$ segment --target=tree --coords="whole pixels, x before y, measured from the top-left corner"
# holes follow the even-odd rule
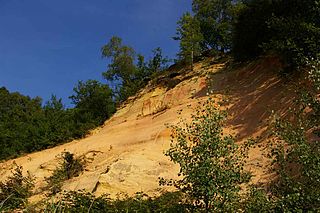
[[[77,107],[70,109],[65,109],[62,100],[53,95],[42,107],[42,101],[39,97],[33,98],[16,93],[18,92],[11,93],[4,87],[0,88],[0,160],[19,156],[22,153],[28,153],[52,147],[76,138],[80,138],[86,135],[89,130],[103,123],[106,119],[110,117],[115,110],[115,105],[113,99],[112,92],[108,86],[103,85],[96,81],[81,82],[75,89],[75,93],[72,98]]]
[[[194,60],[195,57],[200,55],[201,53],[201,49],[200,44],[203,40],[203,36],[200,30],[200,24],[198,20],[194,18],[191,14],[187,12],[181,18],[177,23],[178,25],[177,30],[176,37],[173,38],[176,40],[180,40],[180,51],[178,54],[179,58],[183,60],[187,63],[190,64],[192,70],[193,70],[193,66]]]
[[[265,51],[275,53],[280,56],[286,66],[284,71],[301,70],[306,64],[306,59],[316,58],[320,52],[320,0],[307,0],[303,1],[299,0],[291,0],[289,5],[285,0],[280,1],[274,1],[272,7],[273,5],[274,10],[268,21],[268,28],[272,30],[271,39],[267,43],[262,45]]]
[[[4,87],[0,89],[0,143],[1,147],[0,152],[0,159],[2,159],[18,155],[21,153],[34,151],[38,147],[41,142],[41,140],[39,136],[41,132],[40,130],[36,128],[42,116],[41,100],[39,97],[33,98],[33,99],[27,96],[24,96],[17,92],[11,93]]]
[[[75,105],[75,108],[80,119],[85,118],[83,122],[91,122],[99,124],[103,123],[107,119],[115,112],[115,104],[113,100],[113,96],[112,91],[107,85],[104,85],[95,80],[87,80],[86,82],[80,81],[78,83],[73,90],[75,94],[69,97]],[[86,121],[86,119],[90,119]]]
[[[149,61],[147,67],[149,71],[150,75],[155,74],[153,73],[158,73],[166,69],[167,69],[167,65],[170,60],[166,57],[163,56],[162,49],[159,47],[158,47],[153,50],[152,49],[153,56]]]
[[[61,98],[56,98],[58,96],[52,95],[51,99],[44,104],[43,111],[43,117],[40,125],[42,126],[38,129],[41,129],[43,137],[42,138],[43,143],[46,144],[45,147],[49,146],[54,146],[61,143],[68,141],[71,139],[75,138],[74,130],[75,126],[75,120],[73,115],[74,109],[65,109]]]
[[[255,1],[250,1],[240,10],[238,15],[234,24],[233,41],[232,53],[237,61],[245,61],[257,57],[263,53],[262,44],[269,41],[271,37],[271,32],[267,25],[267,21],[270,17],[272,13],[273,8],[270,1],[262,1],[259,0]]]
[[[133,48],[122,44],[122,39],[118,37],[114,36],[110,40],[107,44],[102,47],[102,56],[111,59],[111,63],[108,66],[108,70],[105,72],[103,72],[103,77],[110,81],[117,82],[115,83],[119,85],[116,88],[116,92],[118,100],[122,101],[126,100],[129,96],[134,95],[137,91],[141,82],[139,81],[142,79],[136,79],[137,74],[139,71],[136,66],[135,62],[137,55]]]
[[[146,85],[147,82],[156,75],[167,69],[168,65],[170,61],[168,58],[163,56],[162,49],[159,47],[156,48],[152,50],[153,55],[152,56],[148,61],[145,61],[145,57],[142,55],[138,54],[137,69],[140,71],[137,74],[136,79],[140,79],[141,83],[141,87]]]
[[[154,74],[159,72],[165,69],[168,62],[167,58],[162,56],[162,52],[161,48],[156,48],[153,52],[153,57],[147,62],[145,62],[145,58],[142,54],[137,54],[132,47],[128,46],[122,44],[122,39],[118,37],[114,36],[110,40],[107,44],[102,47],[102,56],[111,59],[111,61],[106,72],[102,72],[105,79],[113,82],[116,86],[116,95],[117,101],[121,102],[126,100],[129,97],[136,94],[138,90],[145,86],[148,81]]]
[[[193,0],[192,5],[192,9],[194,13],[196,18],[200,24],[201,32],[204,38],[202,42],[202,50],[212,49],[217,50],[223,52],[230,50],[232,46],[232,24],[234,16],[234,11],[237,6],[239,1],[229,0]]]
[[[309,60],[313,60],[317,58],[320,51],[320,9],[318,0],[308,0],[304,1],[298,0],[292,0],[289,5],[287,0],[279,0],[275,1],[263,0],[251,0],[245,2],[244,7],[240,11],[237,17],[234,28],[233,47],[233,52],[236,59],[241,61],[250,59],[258,56],[262,54],[272,54],[278,56],[282,61],[285,67],[284,71],[289,72],[295,70],[303,70]]]
[[[192,115],[192,120],[189,124],[182,120],[176,125],[171,125],[172,131],[171,144],[170,148],[165,154],[170,157],[171,161],[180,165],[180,171],[178,175],[183,178],[179,180],[161,180],[160,184],[172,185],[182,192],[186,194],[191,205],[205,208],[207,212],[211,211],[215,212],[220,211],[232,211],[232,208],[236,208],[235,202],[239,197],[240,184],[249,180],[249,174],[243,171],[244,159],[247,155],[247,150],[248,146],[241,147],[236,144],[234,138],[229,135],[225,136],[222,131],[223,124],[226,117],[225,112],[221,112],[216,109],[213,100],[209,100],[203,104],[203,109],[197,108],[195,115]]]

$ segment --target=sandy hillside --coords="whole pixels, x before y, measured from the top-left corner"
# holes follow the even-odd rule
[[[240,142],[249,137],[260,137],[260,142],[265,144],[268,132],[267,127],[272,110],[280,114],[285,113],[293,98],[293,92],[277,76],[275,71],[279,68],[279,64],[274,59],[265,59],[240,68],[226,69],[226,64],[215,64],[209,60],[196,64],[194,72],[179,70],[175,70],[171,76],[158,79],[159,84],[149,85],[135,97],[128,101],[104,126],[93,131],[91,135],[83,139],[74,141],[54,148],[34,153],[9,161],[0,164],[0,181],[4,181],[9,174],[14,161],[19,165],[23,166],[24,171],[29,173],[36,178],[37,189],[45,185],[44,177],[48,177],[57,164],[57,155],[64,151],[69,151],[79,156],[84,156],[87,161],[85,170],[81,175],[66,182],[63,188],[67,190],[73,190],[84,189],[99,195],[107,193],[113,196],[121,192],[132,194],[139,191],[143,191],[151,195],[157,194],[165,189],[158,186],[158,177],[174,178],[179,167],[173,165],[162,153],[169,147],[170,131],[165,127],[165,123],[174,123],[178,121],[178,110],[184,109],[181,116],[186,117],[190,116],[191,110],[186,106],[191,105],[195,107],[199,101],[207,99],[208,94],[228,101],[229,118],[226,131],[235,134]],[[247,167],[254,172],[254,182],[265,181],[268,177],[266,167],[266,160],[262,155],[261,147],[250,150],[250,159]],[[170,88],[161,86],[165,81]]]

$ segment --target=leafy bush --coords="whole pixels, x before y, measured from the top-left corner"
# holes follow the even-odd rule
[[[240,189],[240,184],[246,182],[250,179],[249,173],[245,172],[243,167],[247,156],[248,144],[241,146],[237,145],[233,137],[229,135],[224,135],[222,127],[226,117],[226,113],[217,109],[213,101],[210,99],[203,104],[203,109],[197,108],[196,113],[192,116],[192,120],[189,124],[182,120],[176,125],[169,126],[173,129],[171,140],[171,147],[165,154],[170,157],[171,161],[180,165],[179,180],[167,180],[161,179],[160,182],[162,184],[175,186],[178,190],[187,195],[187,202],[192,206],[199,207],[208,211],[219,212],[232,211],[236,211],[238,202],[240,197],[238,193]]]
[[[297,106],[293,111],[293,116],[288,119],[277,119],[274,124],[274,136],[276,137],[271,145],[271,151],[270,156],[273,160],[273,167],[278,177],[270,185],[270,190],[268,191],[261,189],[253,191],[247,198],[245,206],[248,211],[255,212],[255,210],[260,209],[266,212],[316,212],[320,211],[320,144],[318,131],[320,126],[320,102],[310,90],[307,92],[301,92],[302,98],[297,101]]]
[[[84,164],[83,160],[79,158],[75,158],[73,153],[67,152],[63,152],[61,155],[61,160],[59,166],[54,170],[52,175],[46,179],[49,188],[51,192],[51,194],[55,194],[61,191],[61,186],[62,188],[63,181],[79,176],[80,174],[84,169]]]
[[[316,58],[310,57],[312,58],[307,58],[306,62],[307,66],[308,74],[308,78],[312,83],[315,91],[320,91],[320,53]]]
[[[274,212],[274,200],[270,199],[265,189],[257,187],[258,186],[251,186],[249,190],[249,192],[244,195],[244,199],[242,202],[243,205],[242,208],[245,211],[243,212],[254,213],[258,212],[263,213]]]
[[[277,142],[277,146],[272,151],[272,155],[275,160],[275,164],[279,177],[273,189],[273,194],[278,198],[277,203],[277,208],[282,211],[305,211],[320,210],[320,140],[312,140],[308,138],[307,133],[313,125],[306,120],[299,114],[295,122],[283,121],[276,121],[276,136],[280,139]]]
[[[31,194],[32,196],[32,190],[34,186],[33,179],[31,176],[24,177],[22,174],[22,167],[15,164],[15,168],[13,172],[12,171],[12,176],[10,176],[6,182],[0,182],[0,211],[4,211],[11,210],[24,207],[27,203],[27,199]]]
[[[96,197],[90,193],[82,191],[72,191],[64,194],[59,202],[55,202],[47,203],[44,208],[44,212],[68,212],[72,213],[85,212],[99,213],[110,212],[123,212],[142,213],[149,212],[168,213],[185,212],[186,210],[182,204],[180,204],[181,199],[181,195],[178,193],[165,193],[159,197],[155,198],[152,198],[142,193],[138,193],[132,197],[126,197],[122,199],[111,200],[106,194],[100,197]]]

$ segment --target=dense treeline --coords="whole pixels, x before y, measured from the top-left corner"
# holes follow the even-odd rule
[[[252,59],[265,54],[272,54],[278,56],[283,62],[285,71],[288,72],[295,70],[300,70],[307,65],[309,60],[314,60],[319,58],[320,38],[320,4],[318,0],[305,0],[307,1],[295,0],[291,1],[285,0],[240,0],[236,1],[232,0],[193,0],[192,6],[193,14],[185,13],[178,22],[177,33],[178,36],[173,38],[180,40],[180,51],[178,55],[180,59],[188,63],[193,63],[193,58],[209,51],[212,53],[232,53],[236,61],[244,61]]]
[[[28,153],[44,149],[73,139],[82,137],[87,134],[89,130],[103,123],[115,110],[115,104],[112,98],[112,93],[109,87],[93,80],[85,82],[80,82],[74,89],[75,94],[71,96],[76,108],[71,109],[66,109],[61,100],[54,96],[47,102],[43,106],[41,98],[31,98],[16,92],[11,94],[5,87],[0,88],[0,159],[4,159],[17,156],[23,153]]]

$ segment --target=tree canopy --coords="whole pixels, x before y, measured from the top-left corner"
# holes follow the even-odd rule
[[[234,7],[238,1],[228,0],[193,0],[192,5],[192,9],[194,13],[196,18],[200,24],[201,32],[204,38],[202,42],[202,46],[203,50],[211,49],[220,51],[222,52],[231,50],[232,42],[231,40],[232,36],[232,26]]]
[[[87,134],[88,130],[92,129],[103,122],[113,114],[115,110],[115,104],[112,98],[112,93],[108,86],[104,85],[95,81],[90,80],[87,82],[80,82],[74,90],[75,94],[71,97],[77,107],[70,109],[66,109],[63,104],[62,100],[53,95],[49,101],[42,105],[42,101],[40,97],[32,98],[28,97],[16,92],[11,93],[4,87],[0,88],[0,147],[0,160],[17,156],[23,153],[28,153],[48,148],[73,139],[82,137]]]
[[[233,51],[234,55],[237,60],[246,60],[264,54],[272,54],[280,56],[286,66],[286,71],[291,70],[298,70],[306,66],[307,60],[318,58],[320,50],[320,9],[318,0],[310,0],[304,1],[296,0],[290,1],[290,5],[286,0],[271,1],[265,0],[251,0],[245,2],[244,6],[238,15],[234,28]]]
[[[150,77],[164,69],[169,61],[167,58],[162,56],[162,52],[161,48],[156,48],[153,52],[153,58],[146,62],[145,61],[145,57],[141,55],[136,53],[132,47],[122,44],[122,39],[116,36],[113,36],[106,45],[102,46],[102,56],[111,60],[106,71],[102,73],[105,79],[112,82],[116,85],[114,93],[115,93],[117,101],[120,102],[125,101],[129,97],[137,93],[139,89],[146,85]]]

